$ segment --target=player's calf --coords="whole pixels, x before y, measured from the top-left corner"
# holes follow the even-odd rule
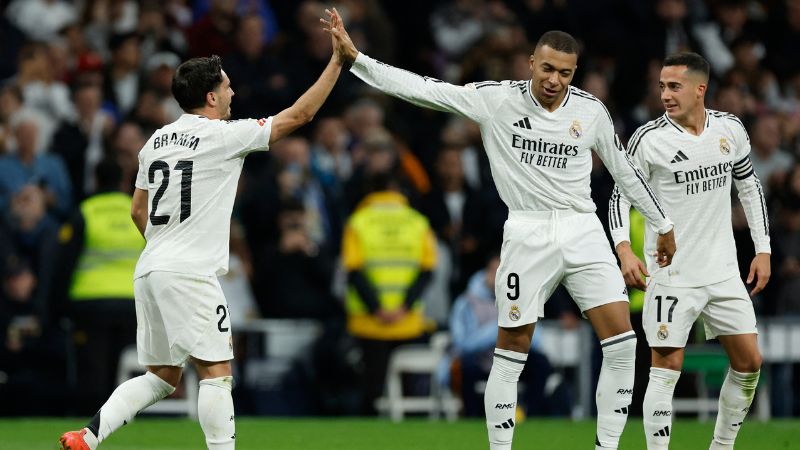
[[[233,450],[235,446],[235,423],[233,403],[231,393],[233,382],[233,376],[224,376],[201,380],[198,395],[198,413],[200,423],[206,438],[206,443],[209,450]]]
[[[648,384],[643,403],[643,419],[646,441],[648,450],[668,450],[672,429],[672,401],[676,384],[681,372],[659,367],[651,367]]]
[[[760,370],[752,373],[743,373],[730,368],[720,391],[719,409],[710,450],[732,449],[736,437],[751,406],[760,375]]]
[[[601,341],[603,360],[596,393],[596,402],[598,414],[597,421],[597,432],[595,445],[597,449],[616,449],[627,419],[632,397],[634,379],[636,339],[635,333],[631,330],[608,338]]]

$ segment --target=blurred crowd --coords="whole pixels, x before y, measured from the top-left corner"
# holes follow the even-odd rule
[[[337,6],[358,49],[379,60],[453,83],[530,78],[528,60],[537,39],[545,30],[558,29],[572,33],[583,46],[574,83],[607,104],[623,143],[642,124],[662,114],[658,85],[660,62],[666,54],[688,49],[706,56],[713,68],[706,106],[740,116],[751,137],[753,166],[767,194],[773,243],[773,277],[767,290],[754,301],[759,315],[800,315],[800,128],[800,0],[408,0],[400,3],[371,0],[300,1],[244,0],[12,0],[0,9],[0,306],[0,385],[34,388],[42,399],[19,401],[12,412],[0,405],[0,413],[64,413],[51,398],[65,395],[59,386],[78,383],[82,369],[68,363],[92,335],[76,327],[87,308],[76,308],[73,288],[81,249],[75,249],[76,215],[87,215],[86,200],[109,191],[131,194],[138,167],[137,153],[155,130],[183,114],[170,92],[171,78],[180,62],[194,56],[220,55],[234,91],[232,118],[263,118],[285,109],[318,77],[330,57],[331,46],[318,21],[326,7]],[[342,264],[343,243],[354,211],[378,190],[391,190],[425,218],[435,238],[436,265],[423,280],[425,316],[441,328],[448,328],[450,305],[498,252],[507,211],[497,195],[476,124],[462,118],[424,110],[381,95],[345,72],[323,108],[311,124],[265,153],[247,157],[231,226],[231,273],[227,276],[232,315],[242,322],[251,317],[316,319],[325,325],[328,347],[318,349],[317,373],[352,375],[362,372],[339,337],[347,334],[347,292],[358,287],[359,264]],[[592,174],[593,196],[604,223],[613,181],[598,160]],[[742,269],[748,269],[753,250],[743,212],[736,207],[733,217]],[[573,327],[577,317],[568,299],[548,303],[548,314]],[[350,411],[330,382],[317,382],[331,400],[314,412]],[[380,316],[383,324],[399,319]]]

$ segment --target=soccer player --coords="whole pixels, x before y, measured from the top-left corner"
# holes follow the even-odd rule
[[[147,367],[147,372],[120,385],[85,428],[61,435],[61,449],[94,449],[113,432],[133,419],[138,412],[172,393],[180,379],[185,362],[191,358],[199,377],[198,415],[209,449],[235,449],[234,411],[231,392],[233,382],[230,361],[233,357],[229,310],[216,277],[227,272],[230,220],[237,184],[246,154],[255,151],[266,151],[274,143],[310,121],[328,96],[340,74],[343,61],[342,54],[335,52],[318,80],[290,107],[266,119],[229,121],[231,100],[234,92],[217,56],[191,59],[180,66],[173,79],[172,92],[185,114],[154,133],[139,154],[139,169],[131,212],[132,218],[147,242],[133,276],[138,327],[137,346],[140,363]],[[331,14],[329,21],[323,20],[325,30],[335,36],[339,31],[334,25],[339,17]]]
[[[604,357],[597,389],[597,448],[616,448],[627,418],[632,393],[636,339],[630,323],[626,287],[590,197],[591,148],[596,150],[623,190],[649,219],[655,233],[659,234],[658,262],[668,266],[675,249],[672,225],[640,171],[630,162],[614,131],[612,120],[604,105],[590,94],[569,85],[576,70],[578,45],[571,35],[553,30],[542,35],[530,59],[531,79],[518,81],[490,81],[457,86],[386,65],[358,52],[342,26],[336,44],[352,65],[351,71],[373,87],[420,106],[458,114],[478,122],[497,188],[510,211],[504,230],[501,258],[495,285],[500,327],[484,400],[490,450],[511,449],[517,396],[517,381],[526,361],[536,320],[543,315],[544,304],[560,282],[564,284],[594,328],[601,342]]]
[[[704,101],[709,75],[709,63],[696,53],[677,53],[664,59],[659,84],[666,114],[638,129],[629,141],[628,154],[642,170],[677,226],[676,239],[680,249],[669,268],[659,268],[652,256],[655,249],[655,235],[646,229],[645,244],[646,267],[633,253],[629,241],[629,200],[616,186],[610,202],[609,221],[623,275],[628,285],[645,290],[643,275],[648,276],[643,314],[643,325],[652,355],[650,374],[643,405],[644,425],[648,449],[668,449],[671,432],[672,399],[683,361],[684,350],[691,327],[699,315],[703,316],[707,339],[718,338],[730,360],[730,367],[720,392],[718,416],[710,449],[732,449],[738,431],[750,407],[759,377],[761,358],[758,348],[756,322],[752,301],[740,278],[731,220],[731,184],[735,184],[748,221],[756,253],[750,267],[747,283],[757,282],[749,295],[755,295],[764,288],[770,276],[770,245],[766,210],[762,188],[750,162],[750,142],[742,122],[732,114],[705,109]]]

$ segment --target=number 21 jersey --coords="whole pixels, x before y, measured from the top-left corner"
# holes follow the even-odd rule
[[[199,115],[183,114],[180,118],[158,130],[152,135],[140,152],[136,188],[147,191],[148,214],[145,236],[147,242],[137,264],[134,277],[138,278],[154,271],[167,271],[208,276],[225,274],[228,270],[230,221],[238,182],[246,155],[253,151],[268,151],[272,118],[229,121],[209,119]]]

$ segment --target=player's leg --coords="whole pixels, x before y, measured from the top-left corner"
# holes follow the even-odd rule
[[[233,383],[232,371],[230,361],[216,362],[208,362],[195,359],[193,361],[199,378],[198,409],[199,422],[206,438],[206,443],[209,450],[231,450],[235,448],[235,431],[234,408],[231,394]]]
[[[113,432],[132,420],[137,413],[173,392],[181,376],[181,366],[185,358],[176,357],[170,353],[168,334],[159,304],[156,300],[156,292],[163,286],[169,286],[169,280],[162,280],[156,272],[133,281],[136,300],[137,330],[137,350],[139,357],[139,362],[147,366],[148,371],[143,375],[131,379],[118,386],[87,426],[78,432],[69,432],[62,436],[61,441],[62,448],[93,449]]]
[[[751,300],[744,285],[738,276],[729,280],[709,286],[712,298],[703,312],[707,338],[718,338],[729,357],[731,366],[727,374],[720,392],[719,407],[713,438],[710,448],[714,450],[731,449],[751,405],[759,379],[762,360],[757,343],[756,319]]]
[[[484,402],[490,446],[490,450],[501,450],[510,449],[515,425],[518,394],[517,387],[520,375],[524,368],[530,347],[535,323],[512,328],[501,327],[498,331],[497,343],[494,354],[492,367],[487,382],[484,398]]]
[[[708,301],[710,294],[705,287],[685,288],[666,286],[651,280],[647,288],[642,316],[643,328],[648,343],[651,348],[651,368],[643,405],[643,422],[648,450],[668,449],[672,433],[672,404],[675,386],[680,376],[684,355],[684,350],[693,325]]]
[[[730,359],[730,368],[726,376],[720,391],[719,408],[712,443],[709,449],[732,449],[736,437],[749,410],[753,400],[760,375],[760,370],[762,358],[758,348],[756,334],[743,334],[737,335],[718,336]]]
[[[98,411],[88,424],[81,431],[64,433],[60,440],[63,449],[94,449],[114,432],[121,427],[132,421],[139,412],[174,392],[175,388],[181,377],[181,368],[168,366],[148,366],[148,371],[143,375],[130,379],[117,387],[106,402]]]
[[[563,283],[582,312],[590,321],[600,341],[603,354],[603,359],[596,392],[597,418],[596,448],[617,448],[619,440],[625,426],[632,397],[635,370],[636,336],[631,326],[627,289],[600,222],[595,214],[581,214],[563,219],[564,240],[563,248],[566,272]]]
[[[198,410],[199,421],[206,438],[207,447],[212,450],[232,450],[235,446],[235,433],[234,410],[231,392],[233,385],[233,380],[230,362],[233,358],[233,349],[230,317],[226,300],[216,277],[205,277],[201,283],[193,288],[199,302],[197,307],[207,312],[205,325],[202,334],[193,337],[195,344],[191,351],[191,356],[199,377]]]
[[[510,450],[514,432],[517,401],[517,384],[527,359],[535,323],[542,314],[545,301],[552,293],[562,277],[563,269],[560,251],[554,243],[554,228],[551,214],[540,216],[535,213],[520,213],[512,211],[505,225],[501,261],[495,277],[495,292],[498,311],[498,336],[493,361],[484,396],[484,402],[490,450]]]
[[[675,387],[680,376],[684,354],[684,348],[666,347],[652,347],[651,365],[648,384],[645,393],[643,404],[643,422],[648,450],[664,450],[669,448],[672,425],[673,399]]]
[[[585,316],[589,319],[600,341],[603,357],[596,393],[597,421],[596,448],[601,449],[609,448],[616,449],[626,423],[633,390],[635,364],[636,336],[630,323],[629,304],[625,301],[616,301],[584,311]]]

